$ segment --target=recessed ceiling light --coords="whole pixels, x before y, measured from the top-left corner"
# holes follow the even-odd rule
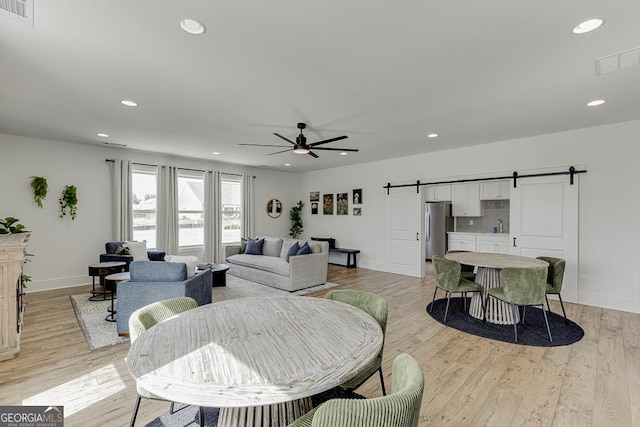
[[[284,166],[291,166],[291,164],[289,163],[285,163]]]
[[[340,155],[345,156],[349,153],[346,152],[341,152]]]
[[[180,25],[181,29],[190,34],[197,35],[201,35],[205,33],[206,29],[203,24],[202,24],[196,20],[187,18],[180,21]]]
[[[218,152],[215,152],[215,151],[211,153],[214,155],[219,155],[222,153]]]
[[[436,133],[430,133],[432,134],[428,134],[427,137],[430,138],[434,138],[438,137],[438,134]]]
[[[126,106],[135,107],[139,105],[135,102],[130,100],[121,100],[121,103]]]
[[[583,34],[594,30],[600,27],[604,23],[604,19],[598,18],[593,18],[595,19],[590,19],[580,23],[571,31],[575,34]]]
[[[596,106],[598,106],[603,104],[607,101],[600,99],[598,100],[594,100],[587,103],[587,106],[591,107]]]
[[[105,133],[97,133],[96,135],[100,137],[107,138],[109,137],[109,135]]]

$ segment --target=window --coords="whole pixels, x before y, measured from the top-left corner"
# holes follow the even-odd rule
[[[221,202],[222,244],[240,242],[242,232],[241,228],[242,220],[242,182],[241,177],[229,176],[223,175],[221,181]]]
[[[156,226],[157,222],[156,209],[156,200],[157,192],[155,168],[149,168],[141,166],[136,166],[132,172],[132,202],[133,224],[133,240],[142,241],[147,241],[147,248],[154,249],[156,246]]]
[[[179,231],[179,247],[196,246],[202,246],[204,243],[204,181],[201,173],[199,176],[189,175],[185,172],[181,172],[178,176],[178,209]]]

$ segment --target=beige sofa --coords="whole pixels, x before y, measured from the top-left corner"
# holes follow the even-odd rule
[[[225,249],[226,262],[229,266],[228,274],[247,280],[287,291],[294,291],[326,283],[327,276],[329,249],[329,242],[312,241],[308,242],[312,253],[303,255],[291,256],[288,263],[285,258],[290,247],[297,241],[300,247],[307,241],[273,237],[265,237],[261,255],[239,254],[240,245],[228,246]]]

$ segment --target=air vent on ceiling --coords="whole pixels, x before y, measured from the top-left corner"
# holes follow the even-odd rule
[[[0,18],[3,18],[22,23],[34,27],[33,11],[34,7],[33,0],[0,0]]]
[[[638,47],[610,55],[609,55],[595,59],[595,70],[597,76],[617,71],[635,66],[640,64],[640,47]]]
[[[127,145],[125,144],[121,144],[109,142],[103,141],[105,142],[102,142],[103,145],[117,147],[127,147]]]

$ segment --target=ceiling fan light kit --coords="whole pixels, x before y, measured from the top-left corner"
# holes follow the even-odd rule
[[[360,150],[356,149],[336,148],[319,147],[317,146],[337,141],[348,138],[349,137],[345,135],[316,142],[307,145],[307,140],[302,131],[306,128],[306,123],[298,123],[297,126],[300,131],[299,135],[296,138],[295,142],[275,132],[274,135],[293,145],[294,147],[286,146],[255,144],[240,144],[238,145],[257,146],[272,146],[286,148],[288,149],[272,153],[268,153],[267,155],[272,155],[292,151],[297,154],[307,154],[315,158],[320,157],[311,150],[340,151],[343,156],[347,152],[356,152]]]

